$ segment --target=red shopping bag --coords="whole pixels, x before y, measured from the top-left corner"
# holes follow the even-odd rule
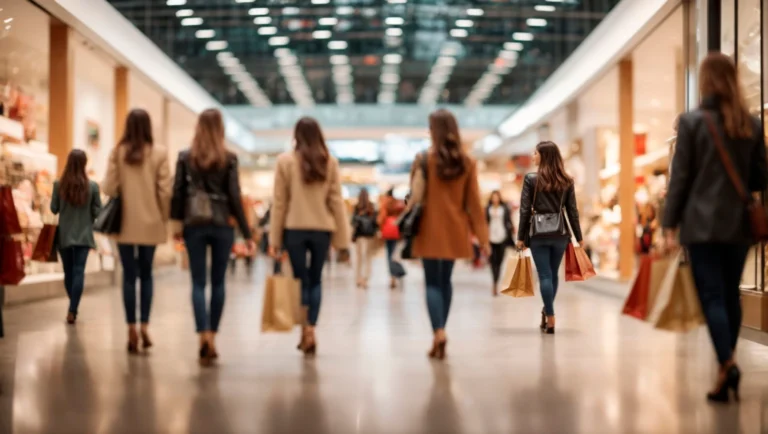
[[[397,217],[391,216],[385,219],[384,223],[381,228],[381,237],[385,240],[399,240],[400,236],[399,229],[397,225]]]
[[[0,284],[5,285],[17,285],[22,281],[25,276],[24,267],[24,260],[21,242],[8,238],[4,238],[1,243],[2,247],[0,259]]]
[[[46,262],[57,262],[58,260],[56,252],[58,245],[58,225],[45,224],[40,233],[31,256],[31,259],[35,261]]]
[[[651,282],[651,276],[654,259],[649,255],[643,255],[640,259],[640,266],[636,277],[633,283],[631,291],[625,303],[623,310],[623,314],[645,321],[649,311],[649,297]]]
[[[596,275],[596,273],[592,264],[583,248],[570,242],[566,250],[565,265],[565,273],[566,281],[584,281]]]
[[[12,194],[12,190],[10,186],[4,185],[0,187],[0,235],[11,235],[20,234],[22,231]]]

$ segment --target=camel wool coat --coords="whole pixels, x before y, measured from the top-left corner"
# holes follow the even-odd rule
[[[118,145],[111,151],[107,172],[101,189],[107,196],[114,197],[120,194],[122,202],[122,225],[120,234],[114,237],[119,244],[144,245],[160,245],[169,241],[167,223],[169,219],[172,182],[168,159],[168,149],[156,144],[145,148],[145,157],[140,165],[130,165],[125,162],[126,146]]]
[[[481,245],[488,245],[489,239],[485,210],[481,202],[477,172],[476,161],[469,156],[465,157],[465,172],[460,176],[451,180],[441,180],[437,173],[437,163],[435,154],[430,150],[427,154],[427,173],[425,186],[418,178],[423,176],[420,167],[420,155],[413,164],[413,198],[423,204],[423,213],[418,232],[413,241],[413,253],[415,257],[426,259],[452,259],[471,258],[473,254],[471,239],[472,234],[477,237]]]

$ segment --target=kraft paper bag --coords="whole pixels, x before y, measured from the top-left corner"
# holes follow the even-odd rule
[[[506,271],[507,274],[512,270],[512,276],[506,289],[502,290],[501,293],[509,296],[518,298],[534,296],[533,269],[531,257],[525,256],[521,252],[511,258]]]
[[[269,276],[265,284],[264,298],[262,316],[262,332],[287,332],[292,330],[295,324],[301,324],[300,295],[300,284],[299,280],[293,278],[292,274],[280,273]]]
[[[683,257],[682,250],[670,257],[670,263],[663,277],[650,312],[647,319],[655,328],[665,330],[677,332],[688,332],[704,324],[704,318],[701,310],[701,306],[695,286],[692,273],[688,264],[681,262]]]

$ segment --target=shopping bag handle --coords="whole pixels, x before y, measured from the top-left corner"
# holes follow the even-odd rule
[[[282,259],[276,259],[274,260],[273,271],[273,275],[281,275],[282,273]]]

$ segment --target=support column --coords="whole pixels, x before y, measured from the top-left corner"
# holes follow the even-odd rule
[[[69,152],[73,149],[74,131],[74,43],[71,29],[64,23],[51,19],[50,29],[49,80],[49,151],[57,157],[57,176],[63,169]]]
[[[115,68],[115,125],[115,138],[114,143],[117,144],[121,139],[124,133],[125,122],[129,111],[129,70],[123,66],[119,66]]]
[[[620,165],[618,196],[621,214],[619,245],[619,276],[622,281],[632,279],[635,268],[635,241],[636,236],[635,223],[636,216],[635,203],[635,180],[634,161],[635,151],[633,126],[634,122],[633,83],[633,64],[631,58],[621,60],[618,66],[619,70],[619,127],[620,153],[619,157]]]

